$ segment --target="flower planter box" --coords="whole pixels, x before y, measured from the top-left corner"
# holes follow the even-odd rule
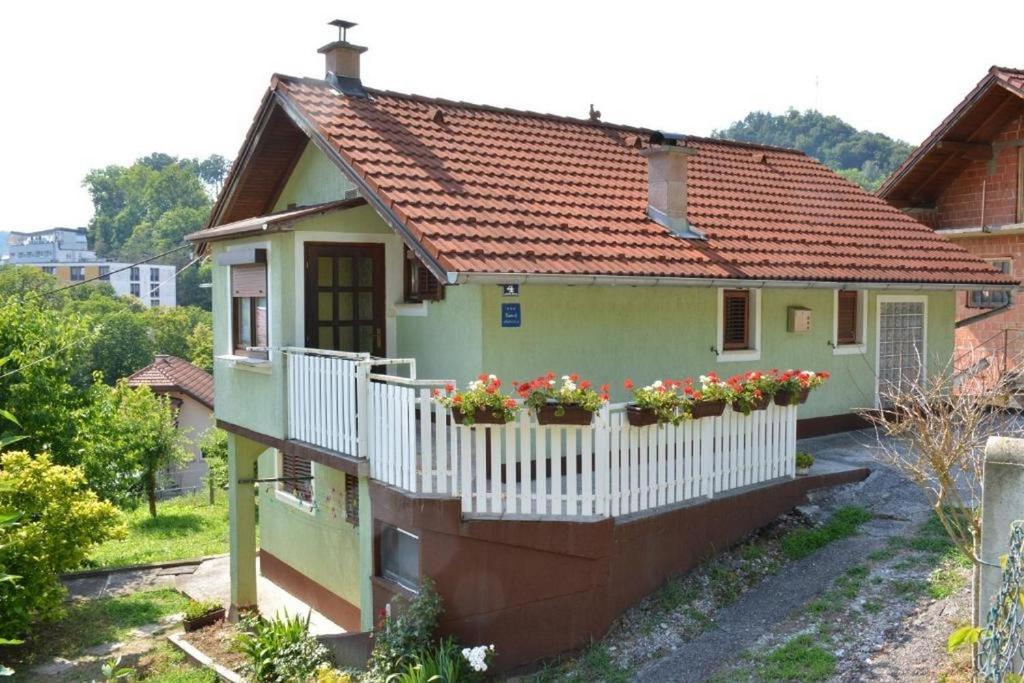
[[[779,406],[799,405],[803,404],[807,401],[810,389],[802,389],[794,395],[791,391],[781,391],[775,394],[774,399],[775,404]]]
[[[658,418],[653,410],[639,407],[630,403],[626,408],[626,415],[628,423],[632,426],[637,427],[643,427],[653,425],[658,423]]]
[[[764,395],[762,398],[754,400],[750,405],[750,411],[762,411],[766,410],[771,401],[771,396]],[[732,405],[733,411],[742,413],[742,410],[735,401]]]
[[[811,467],[797,467],[795,471],[797,476],[805,476],[809,475]]]
[[[537,422],[541,425],[574,425],[587,426],[592,424],[593,412],[584,409],[573,405],[563,405],[556,403],[549,403],[536,411]],[[555,414],[562,411],[561,415]]]
[[[726,405],[726,401],[722,399],[711,401],[698,401],[693,404],[691,410],[692,419],[699,419],[707,417],[715,417],[723,415]]]
[[[480,424],[493,425],[499,425],[506,424],[506,421],[502,415],[485,409],[477,409],[473,415],[472,425]],[[466,424],[466,414],[457,408],[452,407],[452,418],[454,423],[461,425]]]
[[[198,617],[183,620],[183,624],[185,632],[191,632],[213,624],[224,619],[225,615],[225,608],[220,608]]]

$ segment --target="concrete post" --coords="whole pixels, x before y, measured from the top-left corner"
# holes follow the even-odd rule
[[[360,590],[360,628],[364,631],[373,631],[375,620],[373,598],[373,586],[372,579],[375,567],[374,546],[374,524],[370,491],[370,479],[368,475],[368,466],[361,464],[359,478],[359,522]]]
[[[998,558],[1009,551],[1010,526],[1013,521],[1024,519],[1024,439],[1001,437],[990,437],[986,444],[985,455],[981,558],[992,565],[982,565],[980,569],[979,594],[976,602],[978,623],[983,626],[993,599],[998,593],[1001,582],[1001,571],[998,566]]]
[[[266,447],[229,432],[228,437],[228,484],[230,533],[230,577],[231,583],[229,619],[237,620],[240,610],[257,607],[256,547],[256,496],[253,482],[239,484],[239,479],[253,479],[256,475],[256,463],[259,455]]]

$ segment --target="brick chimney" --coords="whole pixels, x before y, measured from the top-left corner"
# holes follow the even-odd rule
[[[360,80],[360,57],[368,48],[347,42],[347,30],[357,25],[353,22],[337,19],[328,23],[335,26],[339,29],[339,39],[320,47],[318,52],[325,55],[326,69],[326,79],[345,94],[360,96],[366,95]]]
[[[683,137],[679,135],[659,132],[650,135],[650,146],[640,152],[648,161],[648,201],[647,214],[649,218],[678,236],[689,239],[704,239],[705,236],[689,224],[687,214],[687,194],[688,158],[698,153],[695,149],[685,146]]]

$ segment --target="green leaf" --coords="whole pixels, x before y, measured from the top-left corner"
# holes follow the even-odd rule
[[[16,522],[22,516],[20,512],[13,510],[0,509],[0,526],[4,526]]]
[[[973,645],[979,641],[981,633],[981,627],[964,626],[955,630],[949,637],[947,643],[947,652],[952,653],[956,650],[966,645]]]

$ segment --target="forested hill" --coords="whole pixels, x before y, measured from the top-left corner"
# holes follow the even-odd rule
[[[763,112],[752,112],[743,119],[724,129],[713,131],[713,137],[798,149],[817,159],[840,174],[869,191],[875,191],[888,175],[902,163],[912,150],[913,146],[880,133],[858,130],[836,116],[827,116],[815,110],[801,112],[791,109],[782,115]]]

